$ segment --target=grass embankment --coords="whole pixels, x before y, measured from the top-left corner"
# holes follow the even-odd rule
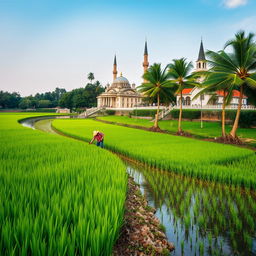
[[[0,150],[0,241],[0,255],[111,255],[113,245],[116,241],[123,218],[127,184],[127,177],[124,164],[114,155],[109,152],[66,138],[56,135],[49,135],[42,132],[23,127],[17,121],[25,117],[25,114],[0,114],[1,123],[0,134],[1,145]],[[26,114],[28,118],[37,114]]]
[[[256,164],[255,153],[249,150],[228,145],[221,144],[203,141],[172,135],[158,133],[154,133],[142,130],[107,124],[91,120],[71,119],[73,120],[54,120],[53,125],[57,130],[80,139],[89,141],[91,139],[93,130],[99,130],[106,134],[105,144],[109,149],[129,157],[158,168],[175,172],[208,180],[214,180],[229,184],[239,185],[256,189],[256,176],[255,172]]]
[[[203,137],[208,137],[212,138],[221,136],[221,126],[220,122],[203,122],[203,128],[201,128],[201,123],[197,121],[182,121],[182,126],[183,130],[195,135]],[[112,115],[114,116],[109,116],[97,117],[97,119],[116,123],[134,125],[144,127],[150,127],[154,124],[148,120],[143,119],[131,118],[127,116],[116,116]],[[256,147],[256,128],[238,128],[238,136],[242,138],[248,138],[252,140],[247,142]],[[162,120],[158,122],[161,129],[175,133],[177,132],[178,122],[177,120]],[[226,125],[226,129],[228,133],[231,129],[231,125]]]

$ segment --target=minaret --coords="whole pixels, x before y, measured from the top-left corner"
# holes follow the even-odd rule
[[[114,58],[113,71],[113,81],[116,79],[117,75],[117,67],[116,56],[116,54]]]
[[[202,39],[201,40],[201,41],[199,53],[198,58],[196,62],[196,70],[199,71],[207,70],[207,62],[205,56],[203,44]]]
[[[147,41],[145,41],[144,56],[143,69],[144,67],[144,74],[145,74],[149,66],[148,57],[148,56]],[[146,83],[147,82],[144,78],[144,83]]]

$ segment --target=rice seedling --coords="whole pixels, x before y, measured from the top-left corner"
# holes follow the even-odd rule
[[[210,232],[208,235],[208,240],[209,246],[211,249],[212,245],[212,234]]]
[[[185,227],[187,229],[189,229],[191,223],[191,219],[189,214],[187,215],[186,215],[184,219]]]
[[[199,255],[199,243],[201,243],[201,254],[203,246],[204,255],[211,255],[218,252],[220,253],[216,255],[233,255],[235,253],[242,255],[254,255],[253,247],[250,247],[256,232],[248,224],[253,221],[252,227],[256,226],[256,215],[252,207],[256,202],[256,195],[255,191],[246,191],[238,187],[231,187],[211,182],[202,182],[196,179],[182,176],[169,172],[158,171],[153,169],[142,168],[141,172],[145,178],[143,182],[148,189],[147,192],[151,201],[154,199],[155,189],[159,190],[158,195],[162,195],[161,202],[161,207],[169,207],[169,211],[162,212],[169,215],[162,218],[175,220],[173,226],[176,228],[172,231],[166,227],[167,233],[169,236],[170,241],[176,241],[176,247],[177,251],[181,252],[181,241],[184,240],[184,254],[193,255]],[[191,249],[191,239],[196,245]],[[168,190],[165,188],[168,184]]]
[[[101,123],[93,120],[54,120],[53,127],[61,132],[83,140],[89,141],[93,130],[100,130],[106,134],[105,143],[106,147],[111,150],[149,165],[153,167],[158,167],[162,169],[206,180],[214,180],[223,183],[232,184],[256,189],[256,175],[255,171],[256,165],[256,156],[252,151],[245,149],[232,146],[202,141],[176,136],[164,134],[154,133],[136,129]]]
[[[184,240],[182,240],[181,243],[181,249],[183,255],[184,252]]]
[[[204,255],[204,244],[201,240],[199,243],[199,255]]]
[[[42,132],[22,127],[17,121],[23,118],[36,115],[24,114],[1,114],[0,141],[1,141],[0,156],[0,255],[111,255],[113,246],[118,236],[122,223],[126,193],[127,177],[124,164],[114,155],[109,152],[70,139],[55,135],[49,135]]]

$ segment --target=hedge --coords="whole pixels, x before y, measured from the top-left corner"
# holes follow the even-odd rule
[[[56,109],[52,108],[37,108],[35,109],[26,109],[21,111],[24,112],[45,112],[52,113],[56,113]]]
[[[248,127],[255,126],[256,124],[256,111],[254,110],[242,110],[241,112],[239,124],[240,127]],[[185,109],[183,109],[182,114],[183,118],[192,120],[195,119],[199,119],[201,115],[201,110]],[[203,110],[203,115],[204,119],[206,117],[210,118],[213,117],[217,117],[220,121],[221,119],[221,110]],[[234,121],[236,116],[236,110],[226,110],[226,119],[229,120]],[[179,117],[179,109],[175,109],[171,111],[171,114],[172,118],[176,118],[175,119]]]
[[[104,112],[108,115],[115,115],[115,112],[117,111],[113,110],[107,110]]]
[[[199,110],[188,109],[184,109],[183,111],[182,109],[182,118],[189,119],[199,119],[201,114],[201,111]],[[170,112],[173,119],[174,118],[179,118],[179,109],[175,109]]]
[[[252,110],[248,110],[246,111],[242,111],[240,117],[239,126],[241,127],[248,128],[246,127],[256,126],[256,111]]]
[[[136,109],[132,111],[131,114],[133,116],[146,116],[155,117],[155,115],[157,111],[156,109],[142,109],[136,110]]]

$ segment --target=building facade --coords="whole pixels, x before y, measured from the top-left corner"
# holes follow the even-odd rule
[[[106,88],[105,92],[101,94],[97,97],[97,107],[118,108],[131,108],[137,106],[141,104],[142,96],[136,91],[135,84],[131,86],[127,78],[123,77],[122,74],[119,77],[115,78],[112,84]]]
[[[107,85],[105,91],[97,97],[97,107],[116,108],[131,108],[139,106],[142,104],[143,95],[138,92],[134,83],[131,86],[127,78],[123,77],[122,72],[118,78],[117,75],[117,65],[116,54],[114,58],[113,71],[113,81],[111,85]],[[144,73],[147,71],[149,65],[148,58],[147,42],[145,42],[143,67]]]

